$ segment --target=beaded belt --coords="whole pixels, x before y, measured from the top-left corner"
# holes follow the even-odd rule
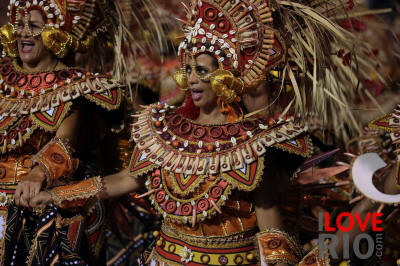
[[[188,265],[192,266],[199,265],[257,265],[256,256],[256,252],[254,244],[254,231],[242,232],[238,234],[227,236],[200,237],[183,234],[178,235],[169,228],[163,225],[162,229],[156,242],[154,257],[158,261],[167,263],[165,265]]]

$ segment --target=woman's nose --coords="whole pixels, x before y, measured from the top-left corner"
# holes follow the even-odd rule
[[[24,25],[20,32],[20,36],[23,37],[29,37],[31,35],[29,30],[27,26],[25,25]]]
[[[188,83],[190,84],[194,84],[198,83],[199,79],[198,81],[198,78],[194,72],[195,71],[191,71],[188,75]]]

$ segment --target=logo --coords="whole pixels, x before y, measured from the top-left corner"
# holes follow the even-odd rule
[[[382,213],[367,213],[363,218],[359,213],[341,212],[336,218],[334,222],[335,226],[330,226],[330,214],[326,212],[324,213],[319,213],[319,232],[321,232],[318,239],[319,257],[324,258],[324,250],[328,250],[330,255],[334,259],[339,259],[336,250],[339,244],[339,240],[343,241],[341,243],[344,260],[350,259],[350,250],[360,259],[370,259],[374,253],[379,257],[382,257],[383,243]],[[366,232],[369,224],[372,224],[372,231],[377,232],[374,240],[371,235]],[[367,250],[361,251],[361,241],[365,240],[367,244]],[[353,230],[361,231],[361,233],[354,236],[349,233]],[[339,237],[340,234],[343,237]]]

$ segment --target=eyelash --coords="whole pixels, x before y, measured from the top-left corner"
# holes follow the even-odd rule
[[[201,74],[207,74],[209,71],[206,69],[202,67],[196,67],[197,72]]]
[[[210,72],[205,68],[200,66],[199,66],[196,67],[196,72],[200,74],[206,74]],[[191,66],[187,65],[185,68],[186,73],[190,74],[192,70]]]

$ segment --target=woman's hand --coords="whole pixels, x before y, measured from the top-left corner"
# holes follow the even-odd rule
[[[44,205],[46,206],[53,203],[53,201],[52,197],[50,193],[46,191],[40,191],[34,198],[33,197],[29,203],[29,205],[33,208],[40,207]]]
[[[30,207],[29,204],[30,200],[36,196],[40,191],[42,185],[46,178],[46,176],[44,172],[39,166],[35,166],[21,182],[17,186],[16,191],[14,197],[16,205],[28,208]]]

